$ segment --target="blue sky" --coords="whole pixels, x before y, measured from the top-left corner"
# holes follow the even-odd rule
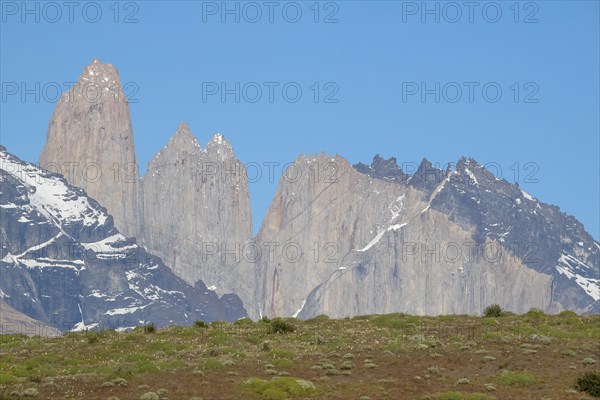
[[[223,133],[244,163],[290,162],[300,153],[341,154],[352,162],[369,162],[375,154],[394,156],[402,163],[417,163],[424,157],[443,165],[463,155],[500,166],[503,178],[518,182],[528,192],[578,218],[597,240],[600,236],[599,1],[554,1],[532,2],[477,2],[472,11],[459,3],[427,2],[429,9],[439,8],[439,15],[423,13],[422,2],[364,1],[321,2],[316,17],[314,2],[275,2],[271,21],[265,2],[247,3],[226,2],[229,9],[239,6],[239,15],[222,13],[223,2],[169,1],[115,2],[78,2],[69,22],[69,9],[58,2],[61,15],[45,3],[27,2],[33,14],[23,14],[22,3],[2,1],[0,65],[3,92],[0,128],[1,142],[12,152],[29,161],[37,161],[45,141],[47,125],[53,109],[53,95],[41,93],[39,102],[33,97],[5,96],[6,82],[26,83],[27,87],[74,81],[94,56],[117,67],[123,81],[138,89],[131,107],[138,160],[143,171],[149,159],[166,143],[180,122],[186,120],[203,145],[217,132]],[[277,182],[268,182],[265,166],[263,178],[250,185],[254,224],[257,228],[275,193]],[[205,82],[225,83],[229,87],[255,82],[264,89],[260,99],[252,104],[252,84],[238,104],[230,94],[223,103],[218,95],[202,97]],[[287,82],[302,88],[302,97],[295,103],[280,90]],[[435,93],[420,97],[421,85],[434,91],[439,82],[439,103]],[[277,82],[272,103],[265,82]],[[257,4],[262,14],[256,23],[250,22],[256,16]],[[469,85],[475,89],[469,100]],[[417,87],[420,93],[408,94]],[[496,98],[497,87],[503,94]]]

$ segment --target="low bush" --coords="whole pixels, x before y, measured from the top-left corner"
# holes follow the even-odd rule
[[[576,386],[577,390],[584,392],[594,397],[600,397],[600,372],[588,372],[578,378]]]
[[[283,319],[277,318],[272,320],[271,321],[269,329],[269,333],[291,333],[295,332],[296,328],[293,324]]]
[[[534,375],[530,373],[524,372],[509,372],[500,375],[496,377],[495,381],[499,384],[505,386],[529,386],[535,383],[536,380]]]
[[[315,392],[316,388],[314,384],[308,381],[301,379],[289,377],[277,377],[269,381],[253,378],[247,379],[241,383],[242,388],[260,396],[262,399],[269,400],[273,400],[303,397]]]
[[[489,306],[484,309],[484,316],[487,317],[499,317],[503,316],[503,311],[500,305],[496,304],[494,304]]]

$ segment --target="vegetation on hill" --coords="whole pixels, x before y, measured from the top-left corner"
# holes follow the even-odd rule
[[[399,314],[363,316],[336,320],[321,316],[305,321],[289,318],[264,319],[257,322],[246,319],[233,323],[215,322],[208,324],[200,322],[188,327],[175,326],[158,330],[151,324],[125,332],[107,330],[65,334],[61,337],[50,338],[7,335],[0,335],[0,399],[54,398],[67,399],[243,399],[272,400],[293,398],[312,399],[481,399],[589,399],[599,396],[600,316],[580,316],[567,312],[551,316],[535,310],[520,316],[503,313],[492,317],[450,316],[422,317]]]

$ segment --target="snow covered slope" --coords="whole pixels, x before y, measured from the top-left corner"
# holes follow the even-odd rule
[[[20,160],[0,146],[0,291],[5,302],[20,312],[63,331],[97,327],[124,328],[152,322],[160,326],[172,324],[189,324],[196,320],[234,320],[246,314],[237,296],[227,295],[220,298],[200,282],[194,287],[177,278],[163,262],[137,245],[134,239],[123,236],[113,225],[113,219],[107,211],[81,189],[69,185],[62,177]]]

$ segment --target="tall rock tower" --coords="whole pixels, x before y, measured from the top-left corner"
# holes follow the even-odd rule
[[[95,58],[91,64],[85,67],[77,82],[58,101],[48,127],[47,141],[40,157],[40,166],[49,170],[63,174],[69,183],[85,189],[87,193],[105,207],[114,218],[116,226],[127,235],[135,235],[139,228],[142,214],[138,205],[141,204],[141,183],[135,154],[133,133],[128,100],[125,96],[117,69],[112,64],[104,64]]]
[[[200,280],[220,295],[235,293],[242,299],[249,314],[255,318],[257,307],[253,255],[251,210],[247,178],[243,164],[236,157],[232,147],[221,134],[215,134],[203,150],[186,123],[182,123],[168,142],[150,161],[143,181],[144,225],[137,235],[143,245],[163,259],[177,275],[192,284]]]

